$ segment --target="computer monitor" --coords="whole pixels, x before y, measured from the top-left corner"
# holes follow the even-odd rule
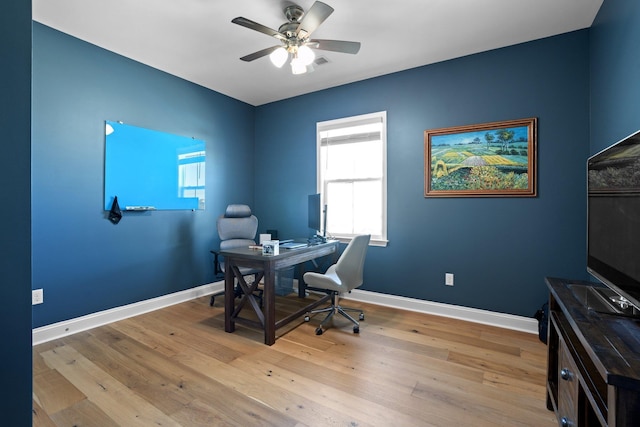
[[[308,196],[308,227],[316,232],[321,231],[321,194],[312,194]]]
[[[308,196],[308,227],[313,230],[314,230],[314,234],[318,233],[317,237],[321,237],[326,238],[326,225],[327,205],[324,206],[324,212],[321,202],[321,194],[312,194]],[[324,217],[324,225],[322,221]],[[322,231],[322,235],[319,234]]]

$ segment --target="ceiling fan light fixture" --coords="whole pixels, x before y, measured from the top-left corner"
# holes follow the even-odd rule
[[[303,74],[307,72],[307,66],[296,56],[295,55],[291,62],[291,64],[292,74],[296,75],[301,74]]]
[[[297,55],[299,60],[305,66],[312,64],[315,58],[315,55],[311,48],[305,45],[301,45],[298,49]]]
[[[269,56],[271,61],[276,67],[281,68],[287,60],[289,55],[288,54],[287,50],[283,47],[278,47],[277,49],[272,52]]]

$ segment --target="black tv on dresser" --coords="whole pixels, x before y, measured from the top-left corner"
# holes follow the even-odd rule
[[[630,305],[640,308],[640,130],[590,157],[587,162],[588,177],[587,182],[587,271],[620,296],[615,302],[622,307]]]

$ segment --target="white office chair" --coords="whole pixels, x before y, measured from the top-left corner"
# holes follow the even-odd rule
[[[366,253],[370,239],[370,235],[360,235],[353,238],[344,251],[337,262],[328,268],[325,274],[310,272],[304,273],[304,280],[307,286],[311,288],[324,290],[331,292],[331,305],[327,308],[311,311],[305,316],[304,320],[309,322],[311,314],[323,312],[327,312],[328,314],[315,331],[317,335],[322,335],[325,324],[332,318],[335,313],[339,313],[354,323],[353,332],[359,334],[359,322],[345,311],[354,311],[359,312],[359,320],[364,320],[364,314],[362,310],[354,309],[340,306],[337,302],[341,293],[349,292],[353,289],[359,287],[363,282],[363,270]]]

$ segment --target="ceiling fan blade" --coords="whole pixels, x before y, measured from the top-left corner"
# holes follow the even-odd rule
[[[334,9],[328,5],[317,0],[304,15],[296,31],[299,38],[308,37],[316,29],[333,13]]]
[[[240,58],[242,61],[249,62],[260,58],[266,56],[270,54],[281,46],[274,46],[267,48],[253,53]]]
[[[285,42],[287,39],[285,35],[277,31],[256,22],[243,17],[236,17],[231,22],[244,27],[257,31],[262,33],[276,38]]]
[[[310,47],[321,50],[332,51],[351,54],[357,54],[359,51],[361,46],[360,42],[356,42],[337,40],[333,40],[313,39],[307,43]]]

